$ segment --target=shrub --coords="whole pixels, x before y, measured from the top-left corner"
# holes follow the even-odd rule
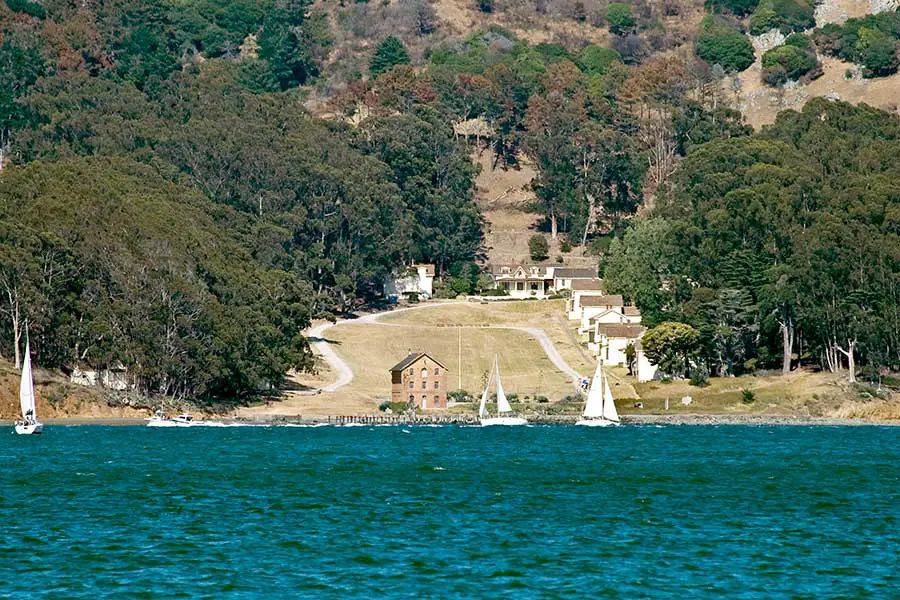
[[[576,21],[581,22],[586,21],[587,15],[586,9],[583,1],[579,0],[575,2],[573,10],[573,17]]]
[[[770,85],[780,85],[789,80],[796,80],[816,70],[819,65],[815,53],[810,49],[804,49],[794,45],[786,44],[767,51],[762,58],[762,75],[763,81]]]
[[[795,31],[801,31],[815,26],[814,9],[812,2],[805,0],[763,0],[751,17],[749,23],[749,32],[754,35],[759,35],[773,29],[778,29],[784,33]]]
[[[503,288],[499,287],[492,288],[486,289],[481,292],[481,295],[486,296],[494,297],[499,296],[508,296],[508,292]]]
[[[622,63],[622,58],[619,53],[612,49],[596,45],[588,45],[581,53],[577,61],[578,66],[588,75],[594,75],[603,76],[609,71],[611,65]]]
[[[549,245],[545,237],[539,233],[530,238],[528,243],[529,251],[532,260],[539,262],[547,260],[549,256]]]
[[[479,10],[485,13],[489,13],[493,12],[494,7],[493,0],[478,0],[477,3]]]
[[[706,0],[706,5],[707,9],[713,12],[718,12],[724,10],[732,13],[737,16],[743,17],[753,12],[759,4],[759,0]]]
[[[735,29],[718,21],[713,17],[707,16],[702,22],[695,50],[698,57],[713,65],[718,64],[727,72],[740,72],[749,67],[754,61],[754,54],[752,45],[747,36]]]
[[[756,399],[753,390],[745,389],[741,391],[742,397],[742,401],[746,404],[750,404],[754,403]]]
[[[536,402],[541,403],[547,403],[549,402],[549,398],[547,396],[541,395],[536,395],[535,398]]]
[[[571,242],[565,237],[560,244],[560,252],[567,253],[571,252],[573,247]]]
[[[511,402],[517,402],[519,397],[517,393],[513,392],[506,395],[508,401]]]
[[[471,395],[466,391],[461,389],[448,392],[447,395],[448,401],[459,402],[467,402],[471,401]]]
[[[690,385],[701,388],[705,387],[709,385],[708,378],[708,373],[706,369],[701,367],[702,368],[695,368],[691,374],[690,381]]]
[[[383,412],[387,410],[391,405],[391,401],[386,400],[382,402],[379,406],[379,411]]]
[[[630,32],[635,25],[635,19],[628,4],[620,3],[610,3],[607,8],[606,13],[606,19],[609,25],[609,31],[616,35],[623,35]]]
[[[820,52],[840,58],[847,61],[863,65],[863,76],[869,78],[889,75],[897,71],[898,67],[897,47],[900,36],[900,12],[887,12],[846,21],[843,25],[828,24],[816,30],[812,36],[815,43]]]

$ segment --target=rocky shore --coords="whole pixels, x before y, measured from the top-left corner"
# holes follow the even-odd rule
[[[641,415],[625,415],[621,417],[623,425],[704,426],[748,425],[755,426],[900,426],[900,421],[883,421],[867,419],[851,419],[781,415],[685,414],[645,414]],[[323,425],[476,425],[477,421],[471,414],[445,414],[441,415],[419,415],[413,418],[376,415],[362,416],[290,416],[262,415],[253,419],[239,419],[224,417],[205,417],[211,425],[255,425],[259,426],[300,425],[312,426]],[[45,419],[45,425],[143,425],[146,421],[140,418],[80,417]],[[532,425],[572,425],[581,417],[573,415],[554,415],[550,416],[531,415],[527,418]],[[0,425],[12,425],[11,421],[0,420]]]

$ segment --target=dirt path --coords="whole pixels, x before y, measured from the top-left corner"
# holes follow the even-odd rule
[[[324,337],[324,333],[330,328],[336,325],[353,325],[364,324],[391,327],[415,327],[425,329],[436,329],[440,326],[422,325],[413,325],[405,323],[388,323],[380,321],[381,317],[414,310],[421,310],[454,304],[467,304],[464,302],[444,302],[400,309],[389,312],[368,314],[359,318],[340,320],[334,323],[324,323],[309,329],[308,336],[313,340],[313,346],[338,374],[337,380],[322,388],[322,392],[334,392],[347,385],[354,379],[353,371],[344,359],[335,351]],[[504,325],[476,326],[480,328],[515,330],[522,331],[534,337],[552,363],[575,382],[581,380],[582,376],[567,363],[543,329],[535,327]],[[462,325],[461,328],[477,328],[474,326]]]

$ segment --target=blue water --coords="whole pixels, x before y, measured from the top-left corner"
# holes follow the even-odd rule
[[[498,428],[320,428],[160,429],[88,426],[47,428],[44,437],[0,436],[0,596],[17,598],[614,598],[900,598],[900,428],[760,427],[626,427],[588,431],[572,427]]]

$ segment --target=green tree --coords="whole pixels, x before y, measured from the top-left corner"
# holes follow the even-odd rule
[[[617,35],[622,35],[631,31],[636,23],[635,19],[628,4],[613,2],[608,5],[605,16],[608,23],[610,32]]]
[[[529,251],[532,260],[539,262],[546,261],[549,257],[549,245],[545,237],[540,234],[535,234],[530,238],[528,243]]]
[[[677,322],[664,322],[646,332],[642,339],[642,347],[645,354],[650,361],[658,366],[662,372],[677,377],[682,377],[690,373],[699,350],[699,333],[692,327],[686,324]]]
[[[855,45],[861,62],[865,67],[865,76],[870,77],[879,77],[895,73],[900,63],[898,56],[898,46],[896,40],[877,29],[861,28],[859,32],[859,39]]]
[[[726,72],[740,72],[749,67],[754,61],[754,54],[752,45],[746,35],[718,21],[713,16],[706,16],[701,23],[695,51],[698,57],[713,65],[719,64]]]
[[[394,36],[388,36],[377,46],[370,64],[370,71],[373,76],[376,76],[391,69],[396,65],[407,64],[411,61],[405,46],[401,40]]]

